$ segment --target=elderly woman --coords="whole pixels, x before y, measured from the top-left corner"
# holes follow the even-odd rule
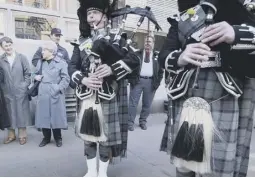
[[[39,145],[39,147],[43,147],[49,143],[51,139],[51,128],[56,142],[56,147],[62,147],[62,142],[61,129],[67,129],[67,122],[65,102],[65,89],[68,88],[70,79],[67,70],[67,64],[56,55],[57,51],[57,45],[52,42],[46,42],[42,47],[42,52],[43,60],[38,62],[36,69],[38,73],[41,69],[41,75],[36,75],[34,80],[41,81],[39,87],[38,93],[38,97],[36,109],[36,124],[35,122],[37,128],[42,128],[44,138]]]
[[[4,78],[1,83],[1,87],[3,91],[4,96],[8,113],[9,113],[11,125],[8,131],[8,136],[4,143],[7,144],[12,142],[16,140],[15,129],[18,128],[19,141],[21,145],[25,144],[27,140],[27,135],[26,130],[27,122],[30,118],[30,111],[28,95],[26,93],[30,84],[30,70],[29,63],[26,57],[22,54],[16,52],[13,48],[13,42],[11,38],[7,37],[3,37],[0,41],[0,45],[4,52],[4,53],[0,58],[0,64]]]

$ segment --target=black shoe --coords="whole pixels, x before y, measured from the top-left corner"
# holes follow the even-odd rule
[[[50,144],[50,140],[44,138],[39,145],[39,147],[43,147],[47,145],[49,142]]]
[[[146,124],[140,124],[141,129],[143,130],[147,130],[147,128]]]
[[[128,130],[130,131],[134,131],[134,125],[130,125],[129,127],[128,125]]]
[[[61,147],[62,145],[62,139],[57,139],[56,141],[56,145],[57,147]]]

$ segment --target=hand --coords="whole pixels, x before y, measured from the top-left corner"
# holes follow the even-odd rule
[[[97,69],[96,67],[96,70],[94,74],[95,75],[99,78],[102,78],[112,75],[113,72],[112,71],[111,67],[106,64],[102,64],[104,65],[100,65]]]
[[[97,90],[102,87],[102,81],[100,80],[96,77],[92,75],[88,77],[84,77],[82,80],[82,84],[93,90]]]
[[[232,26],[230,25],[226,22],[218,22],[220,23],[213,24],[206,28],[201,38],[202,43],[209,43],[209,46],[214,46],[224,42],[228,44],[232,44],[234,42],[235,38],[235,32]]]
[[[183,51],[178,60],[178,64],[181,68],[182,67],[190,63],[191,64],[198,66],[202,66],[201,65],[201,62],[206,61],[210,60],[208,56],[211,56],[210,48],[206,45],[202,43],[193,43],[195,44],[191,44],[187,45],[185,50]],[[202,61],[200,62],[198,61]]]
[[[43,77],[42,75],[37,75],[33,78],[37,81],[41,81]]]

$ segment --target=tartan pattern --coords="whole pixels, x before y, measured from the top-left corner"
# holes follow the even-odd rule
[[[212,176],[230,176],[228,177],[237,176],[244,176],[247,174],[249,155],[251,136],[253,121],[254,99],[254,82],[246,78],[242,84],[244,93],[240,98],[236,98],[226,92],[219,82],[216,75],[212,69],[201,69],[198,80],[199,89],[195,90],[190,89],[193,83],[194,75],[190,82],[190,88],[184,97],[178,99],[173,101],[174,112],[172,113],[174,120],[173,133],[171,133],[171,126],[168,119],[164,132],[160,148],[160,150],[171,154],[172,144],[170,138],[175,139],[179,124],[178,120],[181,112],[183,103],[187,98],[195,96],[203,98],[210,103],[213,121],[216,128],[220,136],[215,135],[213,139],[212,148]]]
[[[105,121],[104,125],[105,133],[107,137],[107,141],[105,142],[101,142],[100,144],[104,146],[111,146],[113,157],[121,156],[122,158],[126,153],[127,148],[128,130],[128,110],[127,89],[127,85],[126,80],[122,80],[118,82],[118,90],[117,94],[115,98],[109,101],[106,100],[102,101],[102,107]]]

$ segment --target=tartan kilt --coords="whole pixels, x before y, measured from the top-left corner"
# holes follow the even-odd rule
[[[252,132],[255,91],[255,84],[254,80],[246,78],[242,80],[243,82],[236,80],[242,87],[244,93],[240,98],[236,98],[230,94],[227,93],[221,85],[215,73],[212,69],[201,69],[198,78],[199,89],[194,90],[191,87],[193,83],[194,76],[192,76],[189,89],[185,95],[177,100],[171,101],[173,106],[173,115],[174,123],[172,127],[169,123],[169,116],[164,131],[162,141],[160,147],[160,151],[164,151],[170,154],[178,129],[180,116],[183,104],[186,99],[194,96],[204,98],[208,103],[212,102],[210,105],[214,125],[218,132],[219,136],[214,135],[212,146],[211,162],[212,176],[220,177],[225,176],[233,177],[234,176],[246,176],[248,168],[250,145]],[[171,155],[171,163],[173,159]],[[172,138],[173,142],[170,142]]]
[[[106,100],[101,100],[102,110],[104,118],[104,132],[108,140],[104,142],[100,142],[101,146],[106,146],[111,148],[111,154],[110,152],[111,157],[125,157],[126,155],[127,150],[128,128],[128,108],[127,87],[127,80],[123,80],[118,82],[118,90],[116,96],[111,100],[110,101]]]

